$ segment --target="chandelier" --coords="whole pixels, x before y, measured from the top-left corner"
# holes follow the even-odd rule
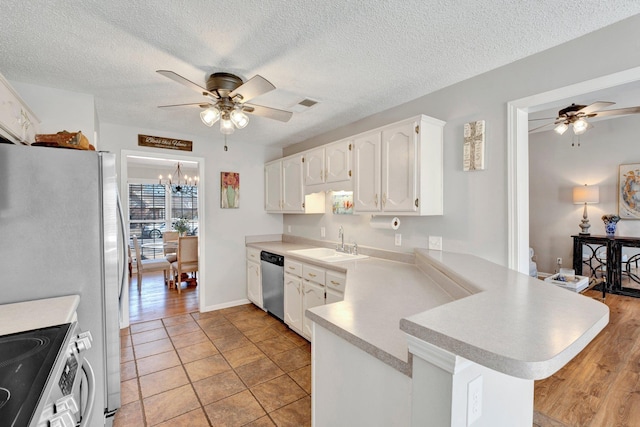
[[[196,188],[200,178],[196,176],[190,177],[182,173],[181,167],[181,163],[177,163],[174,174],[169,174],[164,180],[162,175],[159,175],[159,184],[162,185],[169,186],[172,192],[176,194],[180,193],[184,195],[189,194],[193,194],[195,188]]]

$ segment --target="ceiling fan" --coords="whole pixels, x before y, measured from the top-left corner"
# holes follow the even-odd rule
[[[206,99],[202,102],[159,106],[159,108],[167,108],[188,106],[201,108],[200,116],[203,123],[210,127],[220,120],[220,130],[224,135],[232,134],[236,128],[241,129],[248,125],[249,119],[246,113],[286,122],[292,117],[291,112],[254,104],[246,103],[250,100],[275,89],[274,85],[264,78],[257,75],[245,82],[239,77],[233,74],[222,72],[212,73],[206,81],[206,89],[172,71],[166,70],[157,70],[158,73],[187,87],[203,95]]]
[[[586,132],[589,128],[594,127],[585,119],[590,118],[634,114],[640,113],[640,106],[617,109],[609,110],[600,110],[616,103],[610,102],[599,101],[588,105],[578,105],[574,103],[567,107],[559,110],[557,118],[547,118],[533,119],[530,121],[537,120],[554,120],[554,121],[530,130],[532,132],[552,125],[556,125],[554,131],[561,135],[572,125],[575,135],[580,135]]]

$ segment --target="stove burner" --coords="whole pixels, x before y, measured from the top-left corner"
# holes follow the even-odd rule
[[[2,357],[4,360],[0,361],[0,368],[7,366],[25,359],[47,348],[50,342],[50,339],[46,337],[14,337],[12,338],[0,339],[0,345],[2,345]]]
[[[11,396],[11,395],[10,391],[2,387],[0,387],[0,409],[10,400]]]

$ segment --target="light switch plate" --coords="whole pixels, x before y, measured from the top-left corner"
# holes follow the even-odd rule
[[[321,227],[320,230],[320,235],[322,238],[326,237],[326,231],[325,227]]]
[[[401,246],[402,242],[402,238],[401,234],[395,234],[395,246]]]
[[[477,377],[468,383],[467,410],[467,426],[470,426],[481,417],[482,413],[482,397],[483,379],[481,375]]]
[[[428,247],[431,250],[442,250],[442,237],[440,236],[429,236]]]
[[[290,225],[287,226],[288,233],[291,233],[292,229],[292,226]]]

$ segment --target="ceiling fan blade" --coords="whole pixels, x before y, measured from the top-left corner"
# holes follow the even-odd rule
[[[264,78],[258,75],[256,75],[246,82],[232,91],[229,95],[230,99],[237,95],[241,95],[242,99],[240,102],[245,102],[258,96],[273,90],[276,89],[274,85]]]
[[[291,112],[263,106],[252,104],[243,104],[243,111],[252,114],[280,121],[285,122],[289,121],[293,113]]]
[[[576,112],[577,113],[589,114],[599,110],[615,104],[614,102],[609,102],[600,101],[593,103],[581,109]]]
[[[593,114],[594,117],[599,117],[612,116],[621,115],[636,114],[640,113],[640,105],[635,107],[631,107],[604,111],[599,111]]]
[[[212,105],[213,104],[208,103],[204,103],[200,102],[201,103],[194,103],[178,104],[166,105],[158,106],[158,108],[164,108],[183,107],[193,107],[206,108]]]
[[[540,126],[537,127],[529,130],[529,133],[545,128],[545,127],[554,125],[557,123],[547,123],[547,124]]]
[[[546,117],[544,118],[535,118],[529,119],[530,123],[531,121],[548,120],[555,120],[558,118],[554,117]]]
[[[219,99],[218,95],[211,92],[197,84],[183,77],[172,71],[166,70],[157,70],[156,72],[187,87],[199,93],[204,96],[210,95],[214,98]]]

